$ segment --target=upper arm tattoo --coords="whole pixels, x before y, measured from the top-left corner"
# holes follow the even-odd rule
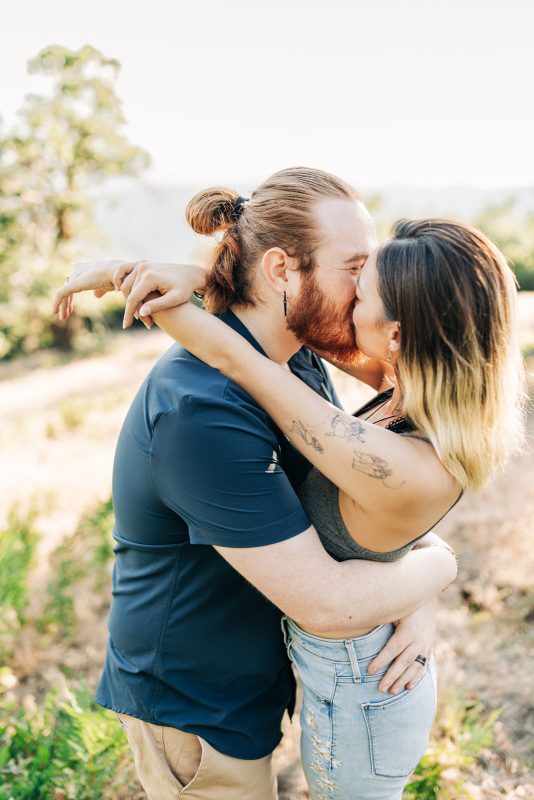
[[[347,440],[356,439],[362,443],[365,441],[365,428],[359,420],[355,419],[350,421],[350,422],[343,418],[340,414],[336,414],[333,418],[330,419],[330,430],[325,434],[328,436],[333,436]]]
[[[365,443],[366,428],[361,421],[355,418],[349,420],[341,414],[336,414],[327,418],[325,436],[340,438],[350,446],[354,444],[355,440],[363,444]],[[389,466],[387,461],[379,456],[352,449],[352,468],[362,473],[368,477],[382,481],[389,488],[400,488],[386,483],[386,479],[393,475],[393,471]],[[325,451],[324,447],[312,430],[319,427],[306,425],[302,420],[298,419],[293,421],[289,432],[296,434],[309,446],[322,455]]]
[[[314,436],[306,425],[300,420],[293,420],[290,432],[295,433],[301,437],[305,443],[313,447],[313,449],[320,453],[324,453],[324,448],[319,441],[316,436]]]
[[[392,475],[393,471],[389,468],[387,462],[383,459],[375,455],[363,453],[357,451],[353,451],[353,456],[352,467],[370,477],[383,480]]]

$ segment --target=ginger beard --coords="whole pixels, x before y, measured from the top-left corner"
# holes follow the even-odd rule
[[[356,343],[353,321],[353,302],[343,310],[336,306],[335,302],[327,297],[319,287],[313,273],[303,273],[301,280],[301,291],[297,299],[288,306],[287,326],[303,344],[316,350],[336,361],[353,362],[358,358],[359,353]]]

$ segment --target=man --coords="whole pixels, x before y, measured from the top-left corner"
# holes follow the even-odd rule
[[[97,693],[97,702],[116,711],[127,732],[141,781],[150,800],[185,797],[197,800],[275,800],[277,789],[270,756],[280,739],[281,716],[293,707],[294,681],[282,638],[280,609],[307,629],[348,638],[381,623],[413,615],[400,626],[375,664],[383,667],[413,639],[430,644],[431,636],[419,630],[422,620],[431,631],[433,610],[413,613],[448,584],[455,573],[454,560],[444,548],[422,549],[395,563],[335,562],[324,550],[295,493],[308,465],[245,391],[176,345],[154,367],[131,405],[118,442],[113,479],[116,550],[109,642],[105,668]],[[357,273],[376,244],[371,218],[351,188],[332,175],[304,168],[279,172],[255,191],[249,204],[226,193],[206,192],[189,215],[204,232],[224,231],[206,298],[226,322],[261,352],[292,369],[316,391],[338,402],[319,358],[300,347],[304,341],[343,357],[355,346],[350,321]],[[165,269],[151,272],[150,265],[133,273],[128,283],[127,323],[143,298],[146,282],[164,296],[151,302],[155,311],[168,303]],[[109,287],[109,276],[96,281],[96,265],[90,282],[79,271],[56,297],[56,308],[76,290]],[[392,668],[397,683],[412,667],[400,657]]]

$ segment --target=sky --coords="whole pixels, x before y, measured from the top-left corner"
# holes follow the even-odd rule
[[[25,62],[47,45],[60,44],[74,49],[88,43],[122,63],[117,88],[127,120],[125,134],[148,150],[154,160],[146,178],[157,183],[203,184],[254,182],[283,167],[302,164],[330,170],[362,186],[406,185],[437,188],[454,185],[494,188],[534,185],[534,2],[530,0],[218,0],[142,0],[46,0],[19,0],[5,4],[0,35],[0,116],[9,128],[26,93],[44,89],[43,78],[27,75]]]

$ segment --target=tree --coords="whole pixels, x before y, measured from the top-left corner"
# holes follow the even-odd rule
[[[511,197],[499,205],[492,205],[481,212],[475,220],[475,224],[495,242],[509,260],[516,274],[520,288],[524,290],[534,290],[534,215],[533,211],[525,212],[520,210],[516,198]]]
[[[108,58],[88,44],[76,52],[60,46],[47,47],[29,62],[29,72],[48,75],[53,83],[50,96],[29,95],[19,113],[20,122],[16,130],[0,139],[0,356],[9,356],[47,346],[71,344],[73,333],[81,321],[75,317],[66,326],[50,320],[50,295],[79,255],[85,241],[94,235],[92,189],[101,182],[115,176],[137,176],[149,163],[148,153],[128,140],[121,131],[125,121],[114,86],[120,67],[116,60]]]

